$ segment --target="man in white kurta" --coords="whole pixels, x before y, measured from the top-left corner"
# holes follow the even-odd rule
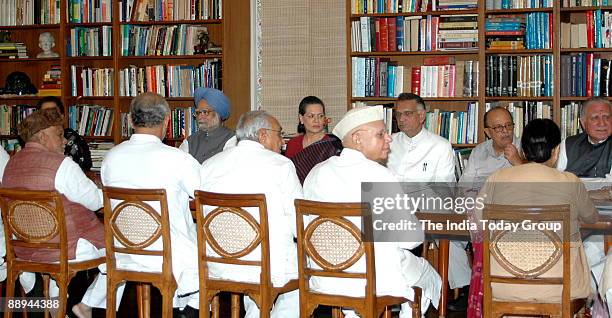
[[[173,275],[178,284],[174,299],[174,307],[183,307],[187,305],[198,309],[198,299],[197,238],[195,225],[189,207],[189,198],[194,196],[194,191],[200,187],[200,165],[192,156],[175,148],[163,144],[161,140],[164,136],[169,119],[170,111],[168,104],[161,96],[153,93],[144,93],[132,100],[130,111],[132,124],[135,130],[131,138],[110,150],[102,163],[101,174],[102,183],[106,186],[140,189],[165,188],[168,202],[172,254],[172,263]],[[160,271],[162,263],[159,256],[137,256],[117,255],[117,266],[133,270],[144,271]],[[106,275],[100,275],[84,296],[83,303],[92,307],[106,307]],[[159,250],[163,247],[160,239],[146,249]],[[121,295],[118,289],[118,300]]]
[[[361,182],[398,182],[397,178],[379,162],[385,161],[389,152],[390,137],[385,131],[382,106],[360,107],[349,111],[335,127],[333,133],[343,140],[344,148],[340,156],[334,156],[314,167],[307,177],[304,184],[304,195],[306,199],[327,202],[361,202]],[[430,302],[437,306],[440,292],[441,281],[439,276],[426,260],[411,253],[408,249],[413,248],[422,243],[423,234],[419,227],[418,233],[419,242],[375,242],[376,276],[376,295],[391,295],[413,299],[414,295],[412,287],[417,286],[423,288],[423,311],[427,310]],[[361,281],[350,281],[334,278],[312,277],[310,287],[321,292],[355,296],[363,296],[365,282]],[[363,259],[348,270],[360,272],[365,270]],[[411,317],[411,309],[403,304],[400,317]],[[351,220],[356,226],[361,227],[361,221],[357,218]],[[355,313],[349,311],[346,317],[355,317]],[[413,215],[408,217],[418,222]]]
[[[398,127],[401,131],[392,135],[391,151],[387,166],[398,178],[402,182],[456,182],[455,173],[454,154],[451,143],[442,137],[431,132],[424,128],[427,110],[423,99],[417,95],[410,93],[401,93],[398,98],[395,111]],[[465,252],[462,248],[464,243],[452,241],[450,245],[449,254],[449,287],[458,288],[469,284],[471,276],[471,268]]]
[[[276,287],[283,287],[289,280],[297,279],[297,252],[294,240],[296,227],[294,200],[302,197],[302,189],[292,161],[279,154],[283,141],[281,134],[282,129],[276,119],[264,111],[251,111],[242,115],[237,125],[236,136],[239,141],[237,146],[226,150],[205,161],[201,167],[202,190],[213,192],[239,194],[265,193],[268,216],[271,274],[272,284]],[[209,263],[208,268],[209,274],[214,277],[249,282],[259,282],[260,268],[214,263]],[[299,317],[299,295],[297,290],[278,296],[271,313],[271,317],[286,318]],[[249,296],[244,297],[246,317],[259,317],[259,309]],[[260,260],[260,247],[242,259],[251,260]],[[259,220],[259,210],[255,209],[248,210],[258,222]],[[214,254],[213,250],[209,248],[206,253]]]

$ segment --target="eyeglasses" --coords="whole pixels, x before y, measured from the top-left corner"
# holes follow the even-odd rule
[[[193,112],[193,117],[200,117],[198,116],[203,115],[207,116],[215,112],[214,110],[197,110]]]
[[[304,117],[309,119],[312,120],[317,119],[321,121],[325,119],[325,114],[314,114],[310,113],[312,114],[307,114],[303,115]]]
[[[419,110],[414,110],[412,111],[395,111],[394,113],[395,115],[398,119],[403,117],[406,116],[411,116],[417,113],[418,111]]]
[[[499,125],[491,127],[486,127],[492,129],[497,133],[500,133],[505,130],[512,130],[514,127],[514,123],[508,123],[504,125]]]

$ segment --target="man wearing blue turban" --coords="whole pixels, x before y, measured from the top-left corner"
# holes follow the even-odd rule
[[[193,114],[197,121],[199,130],[190,136],[180,145],[180,149],[191,154],[200,164],[204,161],[223,150],[227,144],[232,144],[236,132],[223,126],[223,122],[230,116],[230,100],[220,91],[213,88],[204,88],[200,87],[195,90],[194,94],[195,110]]]

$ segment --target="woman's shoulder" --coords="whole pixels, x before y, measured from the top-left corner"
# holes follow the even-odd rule
[[[305,135],[301,134],[299,135],[294,137],[290,139],[287,143],[285,154],[286,157],[290,158],[294,156],[296,154],[303,149],[303,140],[304,136]]]

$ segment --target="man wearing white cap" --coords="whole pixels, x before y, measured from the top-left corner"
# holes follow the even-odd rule
[[[306,178],[304,185],[304,198],[311,200],[330,202],[361,202],[361,182],[385,182],[398,183],[397,178],[383,165],[386,161],[390,150],[391,138],[387,132],[383,120],[383,106],[354,108],[346,113],[332,132],[342,140],[344,148],[339,156],[332,157],[314,167]],[[376,295],[390,295],[414,299],[413,285],[423,288],[423,312],[427,309],[429,303],[438,304],[441,282],[440,277],[424,258],[413,255],[408,249],[413,248],[422,243],[423,233],[419,229],[415,236],[420,238],[418,242],[375,242],[376,276]],[[363,296],[365,281],[349,280],[321,277],[312,277],[311,282],[312,289],[325,293],[331,293],[352,296]],[[349,270],[362,273],[365,269],[365,262],[362,258]],[[411,317],[411,309],[404,303],[399,317]],[[357,218],[349,218],[357,227],[361,227],[361,220]],[[356,317],[355,313],[347,310],[345,313],[346,317]],[[415,220],[414,216],[407,216]]]
[[[223,126],[223,122],[229,118],[231,106],[229,99],[219,90],[212,88],[204,88],[200,87],[195,90],[194,94],[195,110],[193,114],[198,124],[199,131],[191,135],[178,148],[189,153],[201,163],[209,158],[225,149],[226,145],[235,145],[234,131]]]

